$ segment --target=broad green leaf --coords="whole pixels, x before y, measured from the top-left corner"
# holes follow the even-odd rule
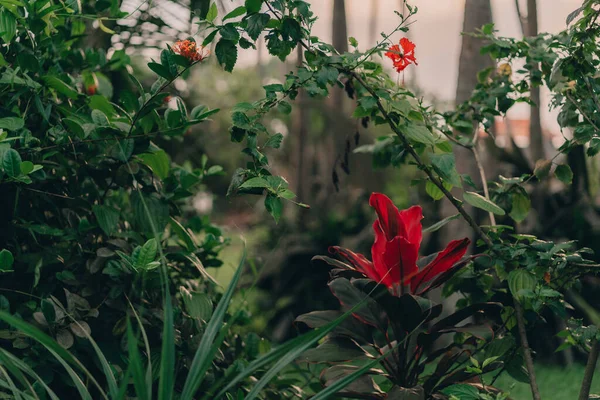
[[[263,178],[259,177],[255,177],[246,181],[238,187],[241,188],[270,188],[271,185],[270,185],[268,181]]]
[[[46,76],[42,78],[44,80],[48,87],[52,88],[59,93],[64,95],[72,99],[76,99],[78,96],[78,92],[69,85],[57,77],[55,76]]]
[[[167,80],[171,80],[173,76],[170,71],[168,67],[164,66],[161,64],[153,62],[151,62],[147,64],[149,68],[159,76]]]
[[[14,262],[14,258],[12,254],[9,250],[5,249],[3,249],[0,253],[0,271],[11,271]]]
[[[237,61],[237,52],[238,52],[236,44],[233,41],[225,39],[220,39],[215,48],[215,54],[220,65],[228,72],[232,72],[235,65]]]
[[[154,174],[162,180],[166,179],[169,175],[170,169],[170,161],[168,156],[166,152],[162,150],[156,152],[150,153],[145,153],[138,156],[146,166],[150,168]]]
[[[549,175],[552,164],[552,160],[537,160],[535,164],[534,172],[535,176],[539,179],[543,179]]]
[[[152,238],[145,243],[142,247],[139,253],[138,253],[135,265],[136,269],[142,270],[149,264],[155,260],[158,250],[158,243],[156,239]]]
[[[246,14],[246,7],[244,6],[239,6],[227,14],[223,17],[223,21],[227,20],[228,19],[235,18],[240,16]]]
[[[119,211],[111,207],[100,205],[96,205],[93,207],[93,211],[99,226],[106,234],[106,235],[110,236],[116,232],[118,227],[119,217],[120,214]]]
[[[212,22],[217,18],[218,14],[218,9],[216,3],[213,2],[210,7],[206,16],[206,21],[211,22]]]
[[[464,192],[463,197],[465,201],[473,206],[498,215],[505,215],[505,211],[493,202],[482,196],[474,192]]]
[[[15,16],[5,8],[0,10],[0,37],[6,44],[10,44],[16,35],[17,27],[17,21]]]
[[[432,133],[425,125],[410,124],[402,130],[406,137],[411,140],[411,141],[428,145],[435,145],[435,139]]]
[[[23,118],[15,117],[3,117],[5,118],[0,118],[0,129],[5,129],[9,131],[15,131],[20,129],[24,127],[24,122]]]
[[[428,227],[423,229],[423,232],[428,233],[434,232],[438,230],[444,226],[448,223],[452,221],[460,218],[460,214],[455,214],[440,221]]]
[[[21,164],[22,160],[19,154],[16,150],[12,149],[7,149],[2,155],[2,167],[4,171],[9,177],[13,178],[18,177],[21,173]]]
[[[93,109],[91,113],[92,120],[96,125],[101,126],[108,126],[111,124],[110,123],[107,116],[101,111],[97,109]]]
[[[202,321],[207,321],[211,318],[213,311],[213,304],[209,296],[205,293],[190,291],[183,287],[181,287],[180,291],[186,312],[193,318]]]
[[[533,291],[535,289],[537,282],[535,276],[528,271],[524,269],[518,269],[510,272],[508,276],[508,282],[509,288],[512,294],[516,299],[520,301],[522,297],[522,290],[529,290]]]
[[[517,193],[512,196],[512,205],[511,210],[509,214],[516,222],[520,222],[524,220],[528,214],[531,207],[531,203],[529,197],[522,193]]]
[[[277,224],[281,217],[283,209],[282,199],[276,195],[272,194],[268,194],[265,199],[265,207],[270,214],[271,214],[274,219]]]
[[[27,175],[34,171],[34,165],[32,162],[28,161],[23,161],[25,162],[21,162],[20,167],[21,174],[26,175]]]
[[[248,13],[256,13],[260,11],[261,9],[263,0],[246,0],[245,2],[245,6],[247,10]]]
[[[444,196],[444,194],[440,188],[432,182],[433,181],[427,180],[425,188],[426,192],[432,199],[436,201],[442,199]]]
[[[269,137],[269,139],[265,142],[264,146],[267,147],[276,148],[276,149],[280,148],[281,144],[283,140],[283,136],[280,132]]]
[[[257,40],[260,35],[270,21],[270,16],[266,13],[259,14],[254,14],[249,17],[247,21],[246,31],[252,40]]]
[[[449,183],[456,187],[462,187],[462,183],[459,175],[456,169],[455,160],[454,154],[450,153],[443,154],[433,154],[430,156],[432,165],[437,174],[441,177],[444,181]]]
[[[449,386],[441,391],[444,394],[448,396],[454,396],[461,400],[479,400],[480,398],[478,389],[470,385],[466,384],[456,384]]]
[[[562,182],[569,185],[572,183],[573,177],[573,173],[569,165],[565,164],[561,164],[556,168],[555,173],[556,177]]]

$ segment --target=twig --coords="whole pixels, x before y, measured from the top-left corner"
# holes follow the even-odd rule
[[[482,164],[475,144],[471,149],[477,166],[479,171],[483,187],[484,193],[485,198],[491,201],[490,198],[487,181],[483,164]],[[493,212],[489,212],[490,224],[494,227],[496,224],[495,216]]]
[[[600,129],[583,111],[580,107],[575,101],[569,94],[570,93],[565,93],[565,95],[573,104],[578,110],[583,117],[597,130],[595,131],[600,131]]]
[[[488,235],[483,231],[470,215],[463,207],[461,202],[452,195],[444,186],[438,177],[435,176],[427,164],[425,164],[421,158],[411,145],[409,141],[396,125],[392,121],[390,117],[382,103],[380,98],[374,90],[356,73],[352,71],[344,71],[350,76],[357,80],[376,100],[379,109],[391,128],[401,141],[405,148],[416,162],[420,169],[424,171],[432,182],[441,190],[444,195],[452,204],[467,222],[490,248],[494,245]]]
[[[539,389],[537,383],[531,350],[529,346],[522,307],[518,300],[514,298],[514,305],[518,328],[518,330],[524,355],[526,367],[529,375],[530,386],[532,394],[533,400],[541,400]]]
[[[588,358],[587,362],[580,392],[579,396],[579,400],[588,400],[590,394],[591,386],[600,352],[600,340],[594,339]]]

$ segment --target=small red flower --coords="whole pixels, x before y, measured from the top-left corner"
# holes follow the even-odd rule
[[[189,40],[180,40],[173,45],[172,49],[175,53],[180,55],[186,58],[192,62],[200,62],[207,58],[210,52],[209,50],[200,45],[197,45],[195,41]]]
[[[92,84],[93,85],[88,85],[86,88],[86,93],[89,95],[93,95],[95,94],[97,90],[97,86]]]
[[[369,203],[376,210],[378,217],[373,226],[375,233],[375,241],[371,249],[372,261],[367,260],[364,256],[336,246],[332,247],[331,251],[337,253],[349,263],[355,269],[362,273],[370,279],[385,285],[396,294],[404,292],[404,287],[409,287],[412,294],[421,294],[428,290],[434,278],[454,267],[465,254],[470,243],[470,239],[455,240],[449,243],[446,249],[436,255],[421,270],[417,265],[418,255],[422,237],[422,207],[414,206],[406,210],[399,211],[388,197],[379,193],[372,193]]]
[[[393,61],[393,65],[397,72],[400,72],[407,68],[411,63],[418,65],[415,56],[415,49],[416,45],[407,38],[402,38],[398,44],[391,46],[385,54],[385,56],[389,58]]]
[[[165,98],[164,96],[163,102],[164,104],[168,104],[171,100],[173,98],[169,95],[168,94]]]

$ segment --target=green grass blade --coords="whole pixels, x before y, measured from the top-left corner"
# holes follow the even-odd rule
[[[241,276],[246,257],[246,251],[244,250],[238,267],[227,289],[218,304],[207,326],[195,355],[181,395],[181,400],[193,400],[196,392],[201,384],[207,371],[211,366],[215,352],[214,347],[215,339],[219,333],[223,325],[224,318],[232,298],[238,282]]]
[[[43,380],[31,367],[21,360],[9,352],[3,349],[0,349],[0,353],[10,360],[15,366],[33,378],[45,389],[50,399],[55,400],[60,400],[58,397],[49,387]]]
[[[161,360],[159,376],[159,387],[158,400],[171,400],[173,395],[174,385],[175,361],[175,344],[174,333],[173,310],[172,302],[167,285],[166,289],[164,307],[164,322],[161,353]]]
[[[1,365],[0,367],[0,372],[5,378],[9,388],[15,400],[22,400],[23,396],[21,395],[22,391],[18,389],[8,373]]]
[[[129,359],[129,368],[130,368],[134,386],[139,400],[149,400],[148,393],[148,389],[146,385],[146,378],[138,347],[138,341],[133,332],[130,322],[128,320],[127,325],[127,335]]]
[[[37,328],[20,319],[13,316],[3,311],[0,311],[0,319],[43,345],[63,366],[74,382],[83,399],[91,399],[89,392],[81,381],[81,379],[73,369],[68,365],[70,364],[75,366],[83,372],[86,376],[97,388],[101,397],[108,400],[108,397],[91,373],[69,352],[63,348],[52,338]]]
[[[151,350],[147,334],[144,327],[139,315],[131,303],[129,302],[130,307],[134,316],[135,316],[144,344],[147,356],[147,364],[145,376],[146,383],[147,389],[146,391],[148,400],[152,400],[152,363]]]
[[[14,362],[5,355],[3,351],[0,351],[0,364],[4,366],[8,372],[14,376],[20,382],[22,386],[28,389],[36,399],[40,399],[39,398],[36,393],[31,384],[21,370],[21,369],[16,366]]]

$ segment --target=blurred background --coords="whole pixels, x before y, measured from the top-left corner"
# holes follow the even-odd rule
[[[182,97],[190,109],[199,104],[222,109],[211,122],[195,127],[180,141],[162,143],[176,162],[199,164],[204,154],[226,171],[222,177],[214,177],[186,210],[199,218],[206,218],[223,227],[231,239],[225,265],[210,271],[221,284],[226,284],[242,248],[242,236],[247,242],[254,267],[252,276],[247,276],[245,297],[255,310],[254,327],[277,342],[295,335],[294,317],[302,313],[338,305],[327,290],[328,267],[311,261],[312,256],[326,254],[330,245],[342,245],[370,255],[373,213],[368,206],[368,195],[373,191],[385,192],[402,208],[421,203],[425,212],[424,227],[452,214],[444,200],[433,202],[421,186],[410,186],[418,174],[411,166],[392,167],[394,156],[378,149],[375,139],[389,133],[384,127],[364,126],[352,118],[353,104],[341,90],[333,90],[328,98],[315,99],[299,94],[291,114],[270,113],[265,119],[272,132],[284,134],[283,148],[268,154],[272,168],[287,179],[301,202],[311,205],[310,211],[287,205],[284,218],[276,225],[265,212],[261,197],[228,198],[226,194],[233,171],[246,163],[240,144],[229,141],[230,111],[238,102],[251,102],[264,96],[264,84],[279,83],[301,60],[302,52],[294,52],[284,64],[271,56],[263,46],[241,51],[234,74],[225,73],[213,59],[193,70],[189,76],[175,83],[171,95]],[[466,100],[477,83],[476,72],[494,65],[489,57],[478,54],[482,43],[472,37],[460,35],[492,22],[500,35],[521,38],[543,32],[556,33],[566,28],[565,17],[581,4],[581,0],[411,0],[420,9],[406,36],[416,43],[417,66],[408,68],[398,79],[429,103],[442,111]],[[569,189],[557,182],[531,185],[532,211],[514,230],[556,240],[568,238],[579,240],[581,245],[600,251],[599,167],[597,160],[586,160],[582,153],[572,152],[567,160],[578,178]],[[122,9],[132,15],[109,26],[118,33],[111,36],[99,29],[89,45],[106,48],[108,52],[124,49],[151,83],[153,73],[144,70],[144,62],[175,41],[190,36],[201,42],[204,34],[197,26],[196,11],[206,6],[207,0],[169,1],[124,0]],[[536,161],[553,157],[569,132],[561,132],[556,121],[557,114],[549,109],[550,95],[543,90],[531,94],[539,108],[522,104],[509,111],[508,118],[496,121],[494,141],[486,136],[485,161],[489,180],[532,172]],[[312,34],[332,43],[340,52],[348,51],[348,37],[355,37],[362,51],[375,45],[382,33],[394,30],[399,19],[393,11],[403,12],[403,0],[308,0],[317,18]],[[536,349],[549,366],[539,374],[554,379],[553,365],[572,365],[579,356],[571,352],[553,353],[559,343],[554,334],[564,328],[564,322],[549,318],[539,332],[545,332],[533,341]],[[422,255],[437,251],[449,240],[474,234],[457,220],[441,230],[424,238]],[[580,291],[597,308],[600,300],[593,294],[599,284],[590,278]],[[243,3],[239,0],[217,0],[219,18]],[[468,158],[457,155],[458,172],[477,176]],[[485,215],[477,216],[485,224]],[[391,38],[398,41],[400,33]]]

